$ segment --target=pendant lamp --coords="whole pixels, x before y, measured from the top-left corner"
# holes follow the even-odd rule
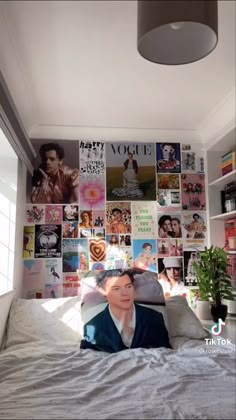
[[[138,0],[138,51],[146,59],[155,63],[170,65],[177,65],[190,63],[201,59],[213,51],[217,44],[218,38],[218,23],[217,0],[185,0],[181,1],[177,0],[163,0],[159,1],[155,0]]]

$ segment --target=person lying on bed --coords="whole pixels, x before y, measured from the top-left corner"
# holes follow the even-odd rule
[[[133,284],[134,280],[129,272],[121,269],[109,270],[99,273],[96,279],[97,289],[106,297],[108,304],[103,310],[84,325],[84,338],[81,342],[81,349],[91,349],[109,352],[116,352],[130,348],[138,348],[136,347],[150,348],[165,347],[170,348],[168,333],[161,313],[149,308],[134,303],[135,293],[135,289]]]

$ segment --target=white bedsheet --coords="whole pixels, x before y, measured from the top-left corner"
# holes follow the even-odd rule
[[[61,346],[47,347],[43,344],[19,345],[0,352],[0,419],[134,419],[236,419],[235,404],[235,347],[214,347],[214,352],[209,353],[210,348],[205,346],[204,341],[176,338],[172,344],[178,350],[162,349],[133,349],[114,354],[79,349],[75,347],[65,348]]]

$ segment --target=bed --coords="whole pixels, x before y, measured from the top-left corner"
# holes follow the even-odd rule
[[[182,316],[182,323],[179,327],[177,322],[169,331],[172,349],[163,348],[151,349],[137,348],[111,353],[80,349],[79,344],[81,339],[80,298],[69,298],[25,301],[8,294],[7,297],[0,297],[1,315],[2,339],[0,357],[0,419],[134,419],[236,419],[235,398],[236,383],[235,346],[231,344],[220,344],[209,346],[206,339],[209,335],[191,315],[188,328],[184,321],[186,314]],[[171,324],[175,312],[174,305],[169,305],[169,323]],[[7,303],[3,304],[4,298]]]

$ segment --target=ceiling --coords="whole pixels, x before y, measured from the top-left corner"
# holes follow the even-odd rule
[[[137,1],[0,1],[0,67],[29,137],[83,139],[154,141],[170,139],[189,141],[213,142],[235,126],[235,1],[218,1],[219,27],[219,41],[215,50],[208,56],[198,62],[181,66],[165,66],[151,63],[140,56],[137,50]]]

